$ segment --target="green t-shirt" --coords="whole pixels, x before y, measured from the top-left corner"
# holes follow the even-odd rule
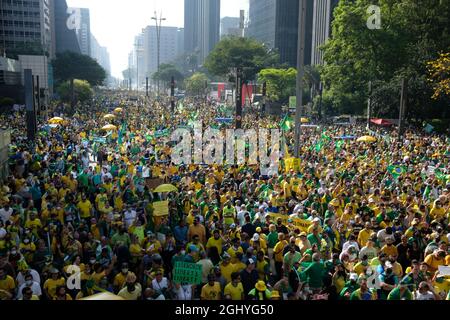
[[[387,300],[413,300],[413,297],[411,291],[408,289],[406,289],[401,295],[400,289],[401,288],[397,287],[390,292],[387,298]]]
[[[268,247],[273,249],[278,241],[278,233],[275,231],[268,233],[267,239]]]
[[[323,278],[325,270],[324,264],[321,262],[314,262],[306,268],[302,273],[306,275],[308,283],[311,288],[322,288],[323,284]]]

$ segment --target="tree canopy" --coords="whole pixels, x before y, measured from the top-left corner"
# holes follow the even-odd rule
[[[93,97],[93,91],[89,83],[85,80],[81,80],[75,79],[74,82],[74,93],[76,100],[83,102],[87,101]],[[69,81],[65,81],[56,89],[63,101],[70,102],[71,100],[71,86]]]
[[[177,81],[183,81],[184,77],[183,75],[174,65],[170,64],[161,64],[158,72],[153,73],[152,78],[154,80],[159,80],[167,83],[171,81],[171,77],[173,76],[176,82]]]
[[[447,50],[450,45],[449,23],[450,17],[450,5],[449,1],[382,0],[376,1],[381,10],[381,29],[369,29],[366,24],[371,12],[366,11],[373,1],[369,0],[341,0],[335,10],[331,38],[323,47],[325,64],[321,73],[324,84],[324,107],[336,113],[362,113],[365,108],[368,95],[368,82],[372,80],[374,90],[376,94],[373,100],[375,114],[382,108],[392,106],[391,110],[382,111],[393,116],[399,111],[396,100],[399,95],[398,89],[401,78],[408,79],[408,89],[407,116],[442,115],[444,101],[432,101],[433,91],[426,78],[427,72],[427,62],[436,59],[440,51]],[[391,102],[386,101],[386,97],[392,97]]]
[[[260,70],[264,68],[273,67],[277,66],[278,62],[278,54],[272,51],[261,43],[253,39],[233,36],[226,37],[220,41],[206,59],[205,66],[211,74],[222,76],[229,76],[231,82],[234,78],[235,68],[239,67],[242,68],[243,76],[243,80],[246,81],[253,80]]]
[[[102,85],[106,77],[106,71],[99,65],[97,61],[86,55],[68,51],[63,53],[57,54],[56,59],[53,60],[54,75],[56,80],[62,82],[75,79],[84,80],[88,81],[93,86]]]
[[[267,95],[270,100],[275,101],[279,101],[283,103],[288,101],[290,95],[295,94],[296,82],[297,70],[293,68],[286,69],[282,69],[268,68],[260,71],[258,75],[258,80],[260,83],[265,82],[267,83]]]
[[[198,73],[194,73],[191,77],[187,78],[184,82],[186,90],[189,95],[199,95],[203,93],[206,88],[205,84],[209,82],[208,78],[205,74],[196,72]]]

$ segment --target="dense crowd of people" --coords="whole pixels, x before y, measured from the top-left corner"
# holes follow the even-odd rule
[[[171,142],[167,133],[181,126],[188,127],[193,120],[202,121],[203,125],[223,129],[234,126],[215,119],[229,116],[229,109],[224,105],[187,98],[172,113],[167,100],[132,99],[122,94],[104,93],[88,104],[72,108],[54,105],[48,114],[64,119],[58,123],[40,122],[34,143],[27,138],[25,114],[19,111],[1,116],[1,125],[12,130],[9,158],[10,173],[0,187],[0,300],[68,300],[83,299],[98,293],[109,292],[128,300],[339,300],[450,300],[450,220],[450,145],[448,136],[428,133],[409,127],[399,141],[395,129],[373,128],[369,133],[364,125],[340,126],[320,123],[302,128],[300,166],[288,167],[283,161],[292,150],[294,129],[287,127],[283,133],[288,149],[283,152],[278,173],[268,176],[262,174],[258,165],[176,165],[171,162]],[[199,264],[202,271],[200,284],[173,281],[174,267],[178,261]],[[279,128],[283,118],[248,111],[243,118],[243,128]],[[169,200],[169,215],[155,215],[153,202]],[[177,191],[154,193],[154,181],[175,186]],[[364,135],[376,136],[374,142],[356,141]],[[79,271],[79,286],[71,286],[73,277]],[[101,130],[107,124],[114,124],[116,129]]]

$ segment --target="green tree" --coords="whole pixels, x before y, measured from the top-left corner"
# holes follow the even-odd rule
[[[450,42],[449,30],[450,8],[450,1],[426,0],[422,1],[408,0],[379,0],[376,4],[381,8],[381,29],[369,29],[366,24],[370,14],[366,11],[373,2],[372,0],[341,0],[334,12],[334,19],[331,39],[323,46],[325,65],[322,69],[321,74],[324,85],[324,107],[336,113],[361,113],[365,108],[368,91],[368,82],[371,81],[378,86],[376,94],[385,103],[377,105],[382,108],[386,108],[386,103],[391,104],[395,103],[395,98],[389,103],[385,99],[394,95],[393,91],[397,88],[401,78],[408,79],[411,86],[408,91],[407,115],[411,117],[420,117],[434,110],[439,110],[437,103],[432,101],[428,94],[430,87],[426,80],[426,68],[427,62],[435,59],[440,51],[448,49]],[[423,90],[416,93],[415,89]],[[383,98],[383,88],[386,94]]]
[[[235,68],[239,67],[242,69],[244,82],[254,79],[258,72],[264,68],[272,67],[276,67],[279,59],[277,54],[254,39],[231,36],[230,37],[226,37],[220,41],[206,59],[204,64],[210,73],[219,76],[229,76],[230,83],[234,81]]]
[[[74,94],[77,101],[85,102],[91,99],[93,95],[93,90],[90,84],[86,80],[82,80],[74,79]],[[71,85],[69,81],[64,81],[57,89],[57,91],[63,101],[70,102],[72,97],[71,92]]]
[[[59,82],[69,81],[71,89],[71,97],[72,95],[71,104],[72,108],[74,107],[75,103],[74,79],[85,80],[92,86],[102,85],[106,77],[106,72],[97,62],[97,61],[86,55],[82,55],[77,53],[67,51],[63,53],[57,54],[56,59],[53,60],[52,64],[53,66],[55,79]]]
[[[286,69],[280,69],[270,68],[261,70],[258,75],[258,80],[260,83],[265,82],[267,83],[267,95],[270,100],[285,103],[287,102],[290,96],[295,94],[296,80],[297,73],[296,69],[292,68]]]
[[[184,78],[183,74],[173,65],[171,64],[161,64],[159,69],[160,70],[152,74],[152,79],[156,81],[163,81],[167,86],[171,81],[171,77],[173,76],[175,81],[180,82],[182,82]]]
[[[187,93],[188,94],[193,96],[197,96],[202,94],[206,89],[206,85],[209,81],[208,77],[205,74],[201,73],[194,73],[191,77],[187,78],[184,82]]]

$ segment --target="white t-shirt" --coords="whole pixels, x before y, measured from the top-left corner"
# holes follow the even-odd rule
[[[38,272],[36,270],[32,269],[30,269],[29,272],[33,278],[33,281],[38,283],[39,285],[41,282],[40,277]],[[16,277],[16,281],[18,286],[20,286],[25,283],[25,279],[24,275],[20,272],[19,272]]]
[[[423,294],[421,293],[417,290],[416,293],[416,300],[435,300],[435,298],[433,294],[429,291]]]
[[[0,211],[0,218],[4,223],[9,220],[13,212],[13,209],[10,207],[7,211],[5,208],[1,208]]]
[[[136,211],[132,210],[127,210],[124,214],[124,218],[126,225],[127,228],[131,226],[131,225],[135,219],[137,214]]]
[[[176,295],[176,300],[191,300],[192,298],[192,289],[191,285],[186,285],[184,286],[179,286],[181,287],[177,290],[178,289],[174,288],[174,291]]]
[[[32,285],[28,287],[30,287],[33,293],[33,295],[35,295],[39,297],[43,294],[42,293],[40,285],[35,281],[33,281]],[[23,298],[22,294],[22,290],[28,286],[24,283],[19,287],[17,295],[17,299],[21,299]]]
[[[163,289],[167,289],[169,284],[168,283],[168,279],[165,277],[164,276],[160,282],[159,282],[155,279],[152,280],[152,288],[156,291],[162,291]]]

